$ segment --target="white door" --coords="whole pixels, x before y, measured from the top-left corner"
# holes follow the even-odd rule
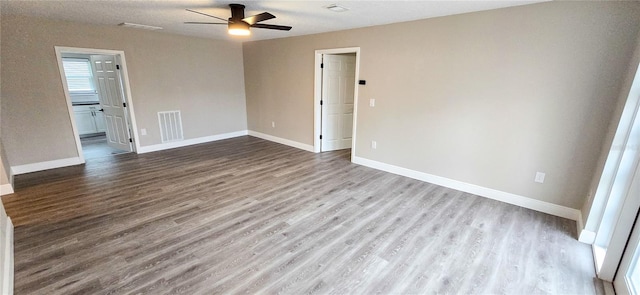
[[[323,57],[322,86],[322,130],[321,151],[327,151],[351,148],[352,144],[353,114],[354,104],[355,71],[356,59],[355,54],[334,55],[326,53]]]
[[[122,91],[121,83],[116,65],[115,56],[107,55],[91,55],[92,69],[93,70],[100,101],[103,112],[107,138],[107,142],[110,147],[127,151],[132,151],[126,113]]]

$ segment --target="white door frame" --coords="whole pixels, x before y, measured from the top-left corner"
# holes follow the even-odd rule
[[[128,114],[133,142],[132,149],[135,154],[140,149],[139,138],[137,132],[137,127],[131,92],[124,51],[100,49],[55,46],[55,51],[66,101],[69,115],[76,143],[77,152],[81,163],[85,163],[80,137],[75,120],[71,98],[70,96],[62,62],[62,55],[65,53],[71,53],[93,55],[115,55],[117,61],[119,56],[121,71],[120,69],[123,90],[124,94],[124,99],[127,105],[126,109]]]
[[[612,142],[600,177],[586,222],[580,234],[579,241],[593,245],[592,249],[597,277],[608,282],[612,281],[618,268],[640,204],[640,200],[632,196],[629,190],[634,182],[634,178],[640,162],[640,156],[635,145],[640,135],[640,69],[638,69],[631,83],[628,95]]]
[[[633,266],[632,263],[640,263],[640,261],[634,261],[640,254],[635,252],[640,242],[640,222],[638,215],[636,215],[636,219],[631,236],[630,237],[621,260],[620,265],[614,277],[613,284],[616,294],[623,295],[627,295],[631,292],[627,292],[633,287],[632,282],[628,280],[627,275]],[[636,287],[640,287],[640,286],[633,286]]]
[[[322,98],[322,71],[321,67],[322,61],[322,56],[325,54],[333,54],[356,53],[356,55],[354,98],[353,124],[351,158],[352,156],[352,162],[355,155],[357,121],[358,97],[358,86],[360,57],[360,47],[350,47],[348,48],[342,48],[330,49],[316,50],[315,53],[314,99],[314,152],[319,154],[321,145],[320,135],[322,128],[322,118],[320,102]]]

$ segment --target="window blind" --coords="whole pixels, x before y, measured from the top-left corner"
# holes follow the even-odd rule
[[[96,93],[95,85],[94,85],[90,61],[88,59],[70,58],[63,58],[63,65],[68,86],[70,93]]]

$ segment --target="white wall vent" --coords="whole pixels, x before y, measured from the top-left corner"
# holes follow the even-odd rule
[[[181,114],[179,110],[177,111],[170,111],[158,112],[158,116],[161,134],[161,138],[162,142],[169,142],[183,140],[183,131],[182,127]]]

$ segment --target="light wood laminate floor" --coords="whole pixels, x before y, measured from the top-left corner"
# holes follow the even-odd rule
[[[85,160],[95,159],[93,158],[107,157],[115,155],[124,153],[128,153],[128,151],[120,150],[113,148],[108,145],[106,135],[102,134],[98,135],[81,138],[82,149]]]
[[[140,155],[125,154],[91,160],[85,165],[16,176],[16,193],[2,198],[15,226],[15,294],[276,294],[447,294],[603,294],[602,283],[595,278],[589,246],[578,242],[572,221],[349,163],[349,150],[316,154],[246,136],[212,143]]]

